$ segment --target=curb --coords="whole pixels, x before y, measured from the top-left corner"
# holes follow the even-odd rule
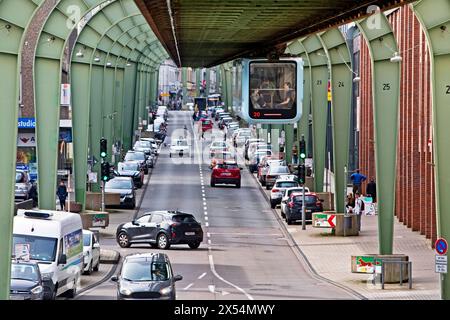
[[[120,253],[118,251],[112,250],[103,250],[103,253],[101,250],[100,259],[100,263],[103,264],[117,264],[121,257]],[[106,252],[106,258],[105,255],[102,254]]]
[[[312,277],[330,284],[343,290],[360,300],[367,300],[369,299],[355,290],[344,285],[322,276],[317,272],[310,262],[305,254],[302,250],[299,245],[294,238],[285,225],[275,209],[271,209],[283,232],[289,239],[293,244],[291,248],[300,260],[303,260],[310,272]],[[257,179],[254,174],[250,173],[253,179],[257,184],[260,190],[268,203],[270,204],[270,199],[261,185]]]

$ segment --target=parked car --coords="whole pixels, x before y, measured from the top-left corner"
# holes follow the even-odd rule
[[[210,168],[213,169],[216,165],[216,164],[220,162],[227,161],[237,162],[237,157],[235,153],[227,151],[215,151],[212,157]]]
[[[213,129],[213,125],[212,121],[207,119],[203,119],[202,122],[202,132],[206,132],[211,130]]]
[[[149,156],[153,154],[151,144],[147,141],[137,141],[134,146],[133,149],[135,151],[141,152],[145,153],[146,156]]]
[[[226,116],[230,117],[231,115],[231,113],[225,112],[216,112],[215,119],[215,121],[220,121],[221,119],[221,117],[225,117]]]
[[[287,204],[288,204],[291,194],[296,193],[303,193],[303,187],[296,187],[292,188],[288,188],[284,190],[282,199],[281,204],[281,215],[284,219],[285,217]],[[309,188],[305,187],[305,193],[310,193],[310,192]]]
[[[83,247],[84,267],[83,269],[84,273],[90,275],[94,271],[98,271],[100,264],[100,245],[97,236],[92,232],[87,230],[83,230]]]
[[[212,171],[211,177],[211,181],[210,183],[211,187],[214,187],[218,184],[234,184],[237,188],[241,188],[241,169],[236,162],[219,161],[215,166]]]
[[[287,204],[285,217],[288,225],[292,225],[294,221],[301,220],[302,216],[303,194],[299,193],[292,193]],[[305,195],[305,202],[306,206],[305,213],[305,221],[312,221],[312,213],[317,212],[323,212],[323,206],[322,204],[323,200],[319,199],[315,193],[310,193]]]
[[[18,199],[28,200],[29,198],[29,193],[32,186],[30,175],[28,171],[20,170],[16,170],[15,187],[15,198]]]
[[[289,168],[286,166],[271,166],[267,171],[265,180],[266,182],[266,190],[271,190],[275,183],[277,179],[284,175],[291,175]]]
[[[145,154],[146,153],[134,151],[128,151],[124,159],[124,162],[137,161],[139,162],[141,167],[144,171],[144,175],[149,173],[149,168],[153,168],[154,166],[154,162],[152,157],[146,157]]]
[[[239,147],[243,145],[252,135],[252,133],[251,129],[245,128],[243,129],[241,129],[235,132],[233,136],[233,142],[235,147]]]
[[[282,176],[278,179],[277,179],[271,191],[270,196],[271,209],[277,208],[275,207],[281,203],[284,192],[287,188],[292,188],[297,187],[299,186],[298,181],[298,179],[296,179],[292,176]]]
[[[266,176],[268,169],[269,171],[270,166],[285,166],[286,164],[285,160],[274,159],[270,156],[266,156],[262,157],[258,165],[258,172],[257,177],[262,186],[266,185]]]
[[[132,178],[128,177],[116,177],[106,183],[105,188],[106,193],[119,193],[121,198],[120,202],[121,206],[126,207],[133,209],[136,207],[136,196],[135,187]]]
[[[44,296],[44,285],[39,268],[38,263],[34,262],[24,262],[19,260],[11,262],[11,272],[10,293],[9,300],[43,300]]]
[[[228,144],[224,141],[214,141],[210,146],[209,151],[210,157],[213,157],[216,152],[221,151],[228,151],[229,149],[229,148]]]
[[[141,167],[139,162],[137,161],[131,161],[127,162],[120,162],[118,165],[117,176],[127,177],[131,177],[132,178],[134,183],[137,188],[142,188],[144,181],[145,176],[144,171]]]
[[[170,147],[169,156],[171,159],[173,155],[178,155],[181,157],[186,156],[190,157],[191,153],[190,152],[190,147],[187,140],[183,138],[180,138],[173,141]]]
[[[248,155],[249,160],[251,159],[258,150],[272,150],[272,146],[266,143],[254,143],[249,146]]]
[[[138,254],[127,256],[124,260],[120,274],[111,278],[111,280],[117,283],[117,300],[176,300],[176,282],[180,281],[184,278],[179,275],[175,276],[168,256],[162,253],[147,253],[143,254]]]
[[[264,143],[265,141],[264,139],[254,138],[250,138],[245,141],[243,155],[245,160],[249,160],[248,152],[249,148],[252,143]]]
[[[270,150],[262,149],[264,150],[259,150],[252,154],[250,158],[249,167],[250,172],[252,173],[257,172],[258,166],[261,159],[265,156],[272,156],[272,151]]]
[[[171,245],[186,244],[193,249],[197,249],[203,241],[203,231],[201,225],[192,214],[176,211],[157,211],[150,212],[131,222],[119,225],[117,229],[116,236],[117,243],[123,248],[127,248],[136,243],[149,243],[152,247],[156,247],[164,250],[169,249]]]

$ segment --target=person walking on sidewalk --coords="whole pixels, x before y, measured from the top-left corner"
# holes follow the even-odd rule
[[[366,191],[367,196],[368,196],[372,197],[373,201],[373,203],[376,203],[376,185],[375,180],[376,179],[372,178],[367,186]]]
[[[359,169],[355,171],[357,172],[353,174],[352,174],[350,178],[353,183],[353,192],[355,195],[356,197],[356,193],[362,194],[362,183],[367,180],[367,177],[365,175],[361,174]]]
[[[65,204],[68,194],[66,185],[65,185],[64,181],[61,181],[59,186],[57,190],[57,195],[59,199],[60,203],[61,211],[64,211],[65,209]]]
[[[353,212],[357,217],[358,231],[361,231],[361,217],[365,210],[365,205],[360,193],[358,191],[355,195],[355,205],[353,211]]]
[[[299,164],[298,163],[298,149],[296,144],[295,143],[292,149],[292,163],[295,165]]]

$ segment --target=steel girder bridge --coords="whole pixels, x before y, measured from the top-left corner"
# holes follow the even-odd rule
[[[86,179],[88,146],[93,154],[99,154],[98,142],[103,135],[111,141],[115,138],[127,147],[131,146],[134,132],[146,115],[146,106],[156,99],[159,65],[170,56],[179,67],[211,67],[219,65],[225,100],[230,105],[232,95],[231,60],[242,57],[263,56],[271,52],[286,53],[301,56],[305,62],[305,78],[304,114],[311,110],[313,117],[313,142],[315,182],[316,191],[323,189],[328,91],[327,82],[331,81],[336,190],[335,195],[337,212],[343,212],[346,180],[343,169],[348,162],[350,106],[354,73],[346,40],[337,26],[355,21],[369,48],[372,60],[373,100],[375,128],[375,152],[379,202],[379,236],[380,254],[392,254],[400,77],[401,64],[390,62],[398,47],[391,27],[384,15],[370,6],[375,5],[384,10],[410,2],[426,34],[432,59],[431,72],[436,190],[438,236],[450,239],[450,185],[450,167],[445,163],[450,157],[450,128],[447,124],[450,115],[450,0],[392,1],[319,1],[269,0],[247,1],[117,0],[0,0],[0,132],[0,149],[4,155],[0,158],[0,219],[0,298],[8,298],[12,222],[13,218],[18,106],[20,90],[31,90],[35,109],[39,182],[39,201],[42,209],[54,209],[55,201],[61,74],[65,60],[64,51],[68,48],[70,79],[72,90],[74,157],[76,200],[84,204]],[[271,126],[285,131],[287,156],[289,160],[294,138],[294,126]],[[450,299],[450,277],[443,276],[442,298]],[[304,116],[298,125],[298,135],[308,135],[308,118]],[[31,65],[24,66],[23,62],[31,57]],[[29,73],[20,77],[21,69]],[[30,36],[38,31],[38,38]],[[391,90],[384,90],[387,82]]]

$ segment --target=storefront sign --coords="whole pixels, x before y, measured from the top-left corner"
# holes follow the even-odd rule
[[[34,118],[19,118],[18,121],[18,128],[21,129],[35,129],[36,127],[36,119]]]
[[[60,129],[59,136],[59,140],[68,143],[72,143],[73,139],[72,138],[72,133],[71,129]]]
[[[36,142],[35,133],[18,133],[17,146],[20,147],[36,147]]]

